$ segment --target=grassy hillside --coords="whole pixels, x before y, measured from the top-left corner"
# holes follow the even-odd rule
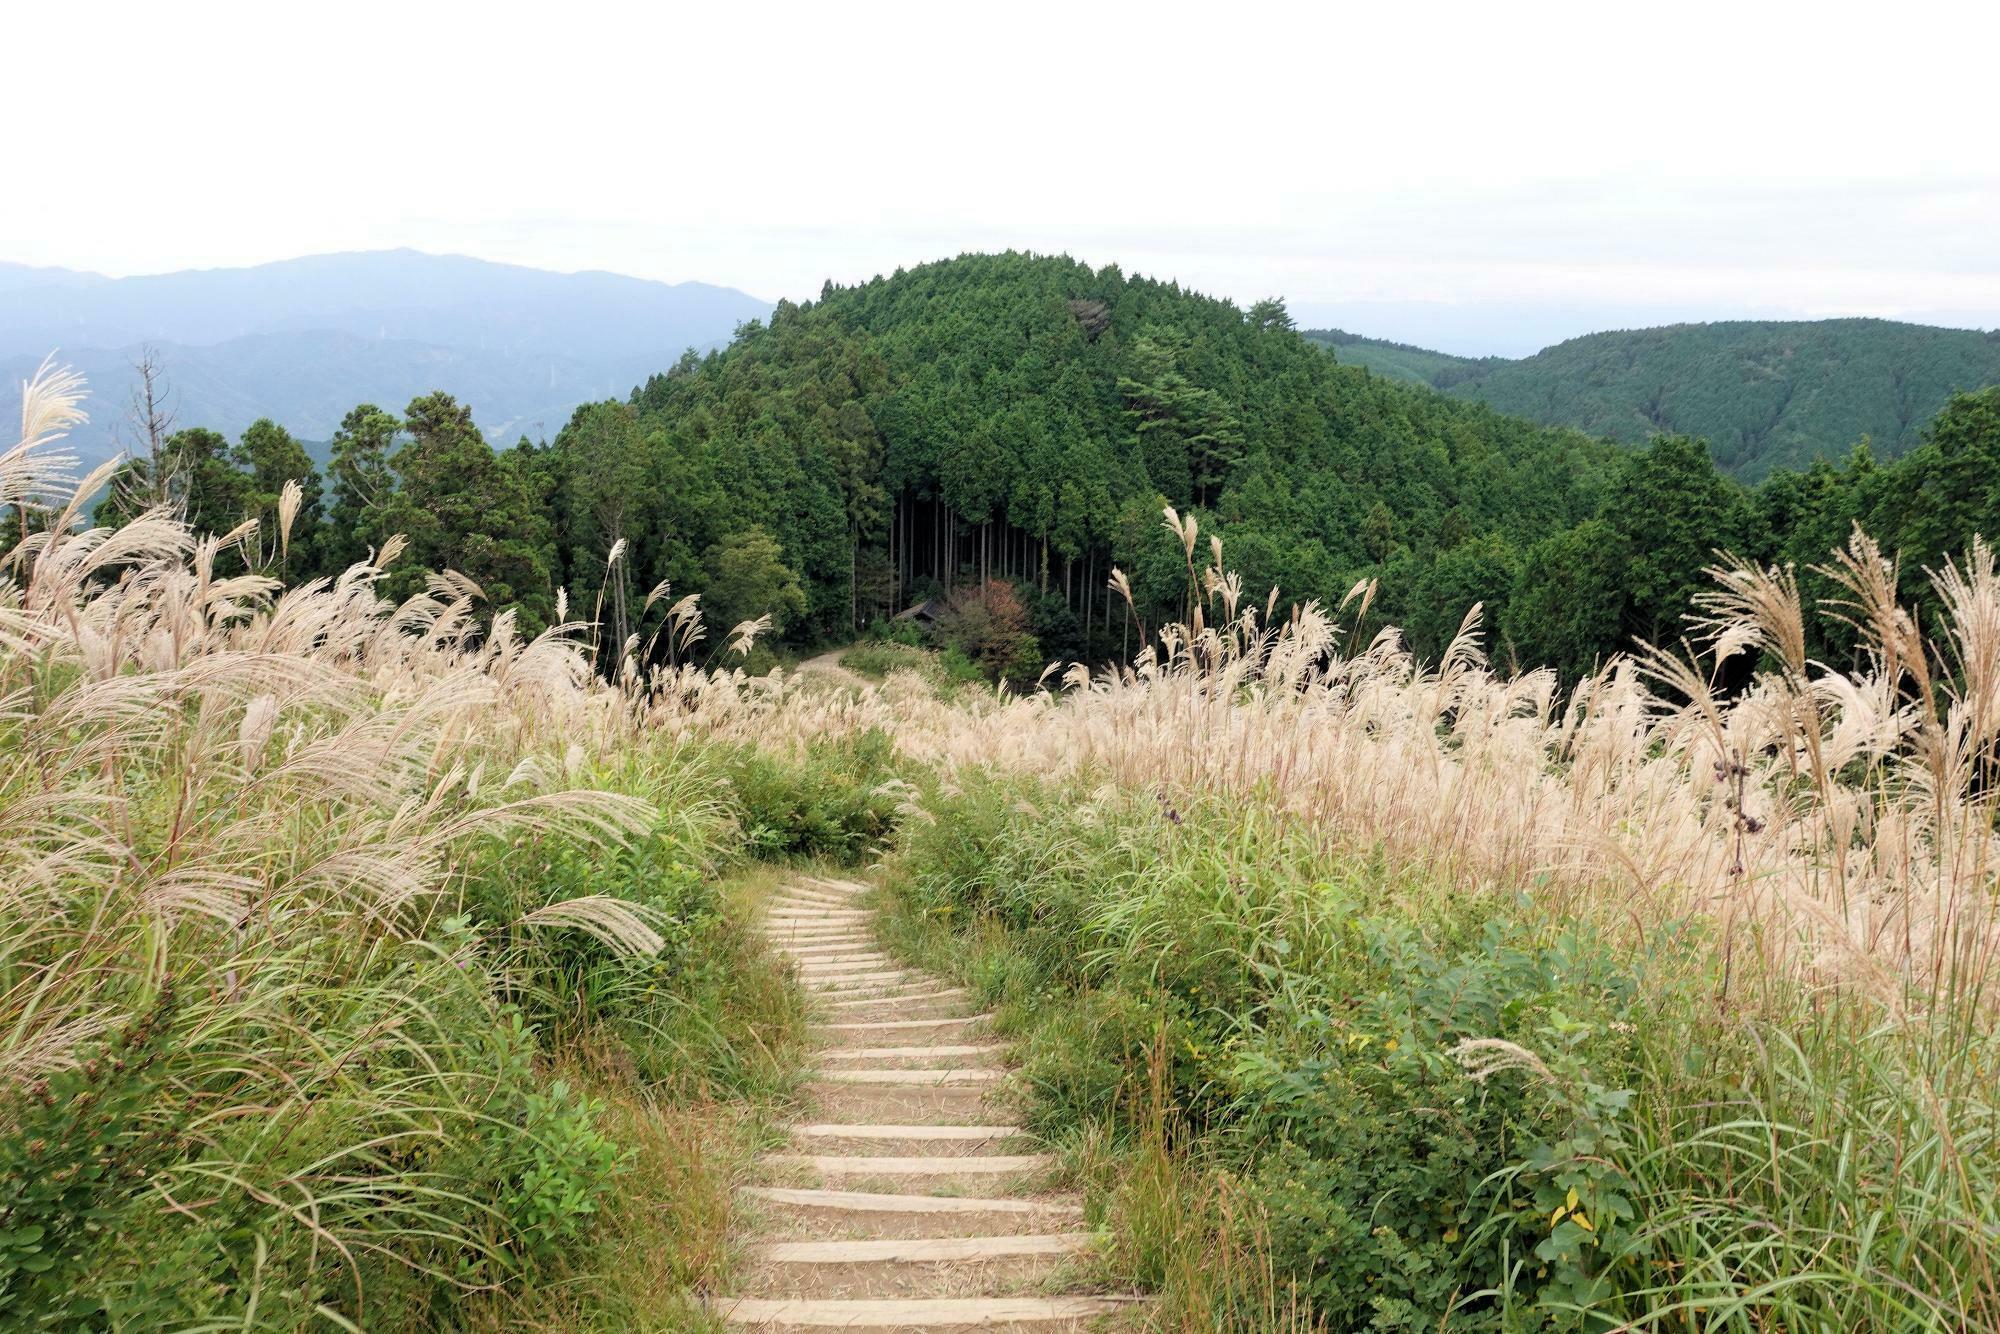
[[[1865,435],[1881,458],[1907,453],[1952,393],[2000,383],[2000,334],[1868,319],[1800,322],[1740,321],[1600,333],[1566,341],[1527,358],[1471,360],[1325,330],[1306,335],[1332,348],[1339,360],[1487,403],[1501,411],[1637,444],[1661,432],[1708,439],[1719,467],[1744,481],[1758,481],[1779,468],[1803,468],[1817,458],[1838,458]]]

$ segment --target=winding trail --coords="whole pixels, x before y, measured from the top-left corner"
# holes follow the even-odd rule
[[[820,676],[842,685],[865,690],[876,684],[867,678],[842,664],[841,659],[851,645],[833,649],[802,661],[795,670],[799,674]]]
[[[991,1105],[1006,1076],[1002,1045],[989,1039],[987,1015],[966,1013],[964,993],[934,977],[901,967],[876,946],[861,884],[801,878],[786,885],[769,905],[763,928],[817,996],[814,1122],[792,1126],[789,1149],[764,1156],[760,1184],[748,1189],[764,1226],[746,1242],[748,1262],[735,1295],[712,1306],[725,1323],[766,1330],[988,1331],[1052,1334],[1096,1328],[1098,1318],[1131,1311],[1137,1299],[1068,1293],[1074,1261],[1100,1240],[1085,1230],[1080,1196],[1045,1188],[1055,1163]]]

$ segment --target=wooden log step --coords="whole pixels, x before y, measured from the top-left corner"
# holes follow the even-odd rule
[[[830,999],[824,1002],[829,1008],[844,1009],[862,1006],[878,1006],[890,1003],[903,1003],[934,1000],[963,998],[966,994],[962,988],[943,988],[925,992],[910,992],[899,995]]]
[[[859,1033],[934,1030],[948,1027],[968,1025],[990,1019],[992,1015],[983,1014],[969,1016],[829,1023],[822,1026],[828,1032]]]
[[[822,1050],[821,1059],[829,1061],[996,1055],[1007,1050],[1004,1043],[982,1044],[942,1044],[922,1046],[832,1049]]]
[[[924,1238],[810,1242],[771,1242],[750,1247],[751,1257],[772,1262],[803,1264],[894,1263],[931,1263],[1000,1257],[1075,1254],[1091,1249],[1102,1241],[1101,1234],[1085,1232],[968,1237]]]
[[[792,1134],[810,1138],[859,1139],[902,1139],[952,1141],[981,1141],[1010,1138],[1024,1133],[1021,1127],[1006,1125],[896,1125],[873,1123],[841,1124],[823,1123],[792,1128]]]
[[[823,1069],[815,1072],[815,1078],[824,1082],[857,1084],[938,1087],[999,1082],[1007,1076],[1005,1070],[982,1068],[914,1068],[910,1069]]]
[[[1136,1299],[1094,1296],[1041,1298],[953,1298],[825,1300],[815,1299],[720,1299],[714,1308],[727,1324],[814,1328],[908,1330],[972,1328],[1073,1322],[1130,1308]]]
[[[851,988],[862,985],[901,984],[921,983],[935,985],[934,981],[925,975],[901,969],[890,968],[870,970],[812,974],[808,979],[819,989]]]
[[[961,1156],[879,1157],[772,1153],[761,1156],[760,1161],[773,1167],[808,1168],[831,1175],[888,1176],[991,1175],[1023,1174],[1047,1170],[1056,1160],[1050,1154]]]
[[[1053,1215],[1083,1217],[1082,1205],[1022,1198],[979,1199],[960,1196],[937,1196],[776,1187],[743,1187],[741,1194],[772,1203],[854,1212],[957,1214],[963,1213],[1022,1214],[1046,1213]]]

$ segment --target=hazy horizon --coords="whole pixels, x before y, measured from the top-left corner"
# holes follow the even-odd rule
[[[1607,331],[1738,320],[1807,320],[1858,316],[1897,319],[1912,323],[1979,330],[2000,325],[2000,317],[1990,326],[1951,312],[1904,311],[1890,316],[1861,312],[1818,313],[1770,307],[1724,307],[1712,309],[1683,306],[1604,303],[1590,304],[1395,300],[1301,303],[1280,292],[1263,294],[1282,297],[1299,328],[1337,328],[1353,334],[1465,356],[1523,357],[1571,338]],[[445,258],[465,258],[556,273],[619,273],[599,266],[556,271],[497,257],[399,246],[370,251],[323,252],[286,256],[244,265],[227,264],[123,274],[60,264],[22,266],[112,280],[266,266],[333,255],[380,253],[402,250]],[[775,297],[694,276],[673,281],[729,287],[770,305]],[[1208,294],[1226,297],[1246,306],[1256,298],[1189,285]],[[783,294],[784,298],[807,302],[820,291],[816,284],[809,291]],[[902,269],[948,257],[937,255],[910,259]],[[1078,254],[1078,258],[1097,265],[1119,261]],[[1128,265],[1121,265],[1126,271],[1170,278]],[[841,282],[866,282],[875,273]],[[0,255],[0,264],[21,263]]]

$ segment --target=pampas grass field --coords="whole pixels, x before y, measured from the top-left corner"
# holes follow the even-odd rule
[[[1974,1329],[2000,1327],[2000,1193],[1993,999],[1996,742],[2000,742],[2000,577],[1984,543],[1930,576],[1945,617],[1924,627],[1897,602],[1895,562],[1859,533],[1826,564],[1841,601],[1806,609],[1790,572],[1721,561],[1687,645],[1639,649],[1564,692],[1549,672],[1506,675],[1480,659],[1474,611],[1441,664],[1413,661],[1391,628],[1358,635],[1372,590],[1358,587],[1343,610],[1305,607],[1278,621],[1243,603],[1217,543],[1200,562],[1194,521],[1166,515],[1187,560],[1190,611],[1128,670],[1071,673],[1064,692],[911,715],[899,737],[948,776],[941,808],[920,814],[901,857],[901,899],[914,941],[982,923],[937,955],[1017,1011],[1049,1131],[1100,1155],[1107,1134],[1143,1157],[1163,1081],[1184,1158],[1262,1198],[1274,1269],[1332,1328]],[[1133,1244],[1132,1272],[1181,1275],[1189,1329],[1216,1318],[1216,1275]],[[1802,623],[1811,614],[1842,616],[1860,632],[1861,663],[1843,672],[1804,659]],[[1724,697],[1714,684],[1725,661],[1746,653],[1758,664],[1750,687]],[[1130,1162],[1113,1154],[1106,1189],[1130,1193]],[[1270,1282],[1242,1321],[1274,1320]]]
[[[608,656],[587,621],[524,637],[455,574],[394,605],[375,591],[395,543],[334,579],[285,588],[259,565],[287,534],[196,534],[166,511],[91,530],[59,440],[81,411],[81,383],[46,370],[26,393],[22,438],[0,465],[0,901],[0,1306],[20,1328],[678,1327],[668,1309],[726,1269],[728,1151],[700,1128],[748,1123],[788,1086],[803,1003],[717,886],[749,856],[871,858],[896,836],[883,871],[896,947],[958,972],[1003,1009],[1025,1061],[1027,1115],[1067,1156],[1116,1242],[1110,1276],[1158,1287],[1163,1328],[2000,1329],[2000,1156],[1996,1156],[1994,824],[2000,739],[2000,574],[1986,545],[1928,576],[1944,615],[1929,624],[1898,603],[1896,562],[1859,533],[1826,563],[1840,601],[1804,607],[1793,574],[1722,560],[1687,643],[1639,648],[1571,687],[1482,660],[1475,609],[1441,663],[1416,662],[1358,587],[1341,608],[1254,606],[1190,517],[1166,516],[1187,565],[1187,611],[1124,668],[1071,671],[1024,696],[968,691],[901,667],[863,688],[744,673],[631,642]],[[1850,621],[1863,647],[1851,670],[1806,661],[1802,625],[1821,614]],[[1717,685],[1744,654],[1757,664],[1747,689]],[[671,1217],[631,1205],[632,1192],[683,1202]],[[684,600],[662,634],[694,634]]]
[[[0,508],[22,526],[0,564],[0,1298],[10,1327],[415,1327],[452,1323],[469,1300],[556,1279],[574,1264],[617,1180],[669,1173],[673,1165],[638,1160],[637,1142],[680,1132],[630,1107],[776,1087],[799,1000],[724,913],[714,881],[738,842],[740,817],[724,799],[730,746],[703,738],[709,677],[675,682],[676,726],[654,727],[642,692],[594,678],[586,628],[569,624],[523,640],[506,614],[478,619],[475,587],[440,573],[425,594],[392,606],[374,592],[391,549],[333,579],[287,589],[254,568],[254,532],[200,535],[161,511],[109,532],[80,526],[81,501],[104,477],[69,478],[58,440],[82,411],[76,378],[48,370],[28,387],[21,442],[0,456]],[[594,1057],[633,1088],[621,1112],[585,1087]],[[634,1131],[622,1144],[600,1127],[623,1121]]]

